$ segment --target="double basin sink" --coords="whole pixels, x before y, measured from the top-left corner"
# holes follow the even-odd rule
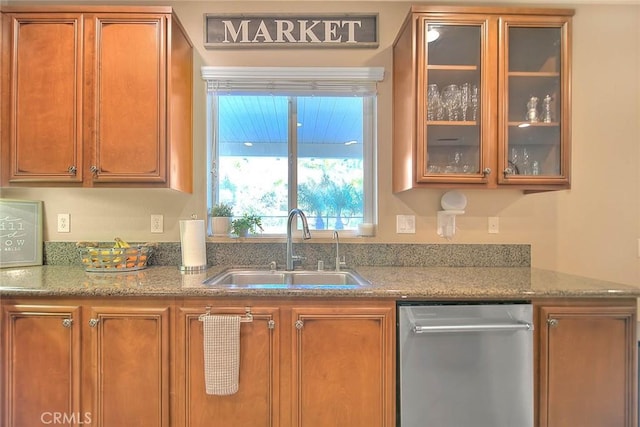
[[[203,284],[214,287],[237,288],[248,289],[252,288],[277,289],[298,288],[303,289],[307,288],[318,289],[353,289],[371,285],[368,281],[353,270],[346,270],[334,271],[326,270],[322,271],[300,270],[289,271],[277,270],[241,269],[227,269],[216,275],[204,280]]]

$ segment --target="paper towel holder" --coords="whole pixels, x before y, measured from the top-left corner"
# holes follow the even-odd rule
[[[444,194],[441,199],[441,207],[444,209],[437,212],[437,233],[439,236],[449,240],[453,238],[456,230],[455,219],[456,215],[461,215],[465,213],[464,209],[465,209],[467,202],[466,196],[462,193],[456,190],[451,190]]]

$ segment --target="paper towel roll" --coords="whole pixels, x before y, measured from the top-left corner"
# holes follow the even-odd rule
[[[181,247],[182,257],[182,266],[187,268],[200,267],[206,267],[206,254],[205,229],[204,220],[181,220],[180,223]]]

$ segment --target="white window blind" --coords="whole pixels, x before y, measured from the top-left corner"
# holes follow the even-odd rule
[[[207,91],[221,95],[262,95],[275,93],[286,96],[312,96],[316,94],[342,96],[375,96],[377,82],[382,81],[384,74],[384,67],[282,67],[223,67],[205,66],[201,68],[202,78],[206,81]]]

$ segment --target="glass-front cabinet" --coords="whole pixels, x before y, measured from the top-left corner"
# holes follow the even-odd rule
[[[395,192],[422,187],[444,187],[490,188],[509,186],[526,190],[550,190],[570,187],[570,24],[573,11],[566,9],[533,9],[443,6],[413,6],[394,44],[394,97],[393,186]]]
[[[523,17],[510,18],[500,19],[500,32],[502,36],[499,56],[505,60],[500,62],[499,99],[502,104],[499,131],[499,163],[500,173],[498,177],[500,183],[528,183],[569,184],[570,160],[569,146],[570,130],[569,91],[569,68],[568,21],[562,18],[538,17],[531,18]]]
[[[426,93],[422,108],[426,111],[425,124],[418,129],[418,140],[427,141],[421,154],[427,169],[423,171],[422,178],[432,182],[448,182],[453,176],[458,181],[473,182],[486,180],[489,167],[486,146],[489,139],[487,132],[490,127],[484,126],[482,102],[483,96],[486,92],[485,71],[486,61],[482,56],[484,37],[488,23],[486,19],[456,20],[451,22],[424,19],[420,21],[420,31],[425,42],[424,57],[426,66],[421,69],[426,87],[421,89]]]

